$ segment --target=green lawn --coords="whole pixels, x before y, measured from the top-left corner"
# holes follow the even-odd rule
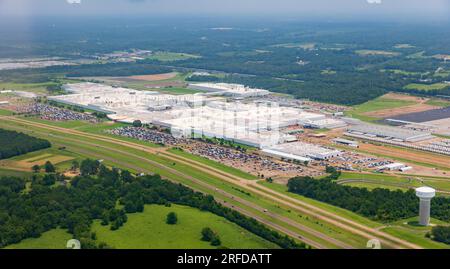
[[[0,109],[0,116],[9,116],[13,115],[13,112],[8,110]]]
[[[450,249],[450,245],[448,245],[434,241],[426,237],[426,233],[430,231],[432,227],[426,227],[416,226],[409,224],[412,222],[417,221],[417,218],[410,218],[410,219],[398,221],[391,226],[386,227],[381,230],[392,235],[408,240],[408,241],[419,245],[425,248],[430,249]],[[431,219],[431,223],[435,224],[439,224],[448,225],[448,223],[433,219]]]
[[[442,90],[446,88],[450,87],[450,85],[445,83],[424,84],[422,84],[416,83],[412,83],[405,86],[404,89],[411,90],[429,91],[434,90]]]
[[[5,249],[66,249],[66,245],[68,240],[72,239],[72,235],[71,235],[66,231],[62,229],[54,229],[44,233],[38,238],[31,238],[23,240],[19,243],[7,246]]]
[[[171,208],[159,205],[146,205],[144,213],[128,214],[128,220],[126,224],[117,231],[111,231],[109,226],[101,226],[99,221],[95,222],[91,230],[96,232],[99,242],[104,242],[115,248],[122,249],[202,249],[217,248],[212,246],[207,242],[201,241],[201,230],[205,227],[209,227],[219,235],[222,242],[222,246],[235,249],[257,249],[278,248],[277,246],[247,231],[235,224],[230,222],[223,218],[208,212],[203,212],[194,208],[172,204]],[[166,215],[171,212],[175,212],[178,217],[178,222],[175,226],[166,224]]]

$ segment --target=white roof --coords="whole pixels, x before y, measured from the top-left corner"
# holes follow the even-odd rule
[[[425,187],[427,186],[423,187],[416,188],[416,195],[421,198],[433,198],[435,196],[436,192],[436,190],[430,187]]]

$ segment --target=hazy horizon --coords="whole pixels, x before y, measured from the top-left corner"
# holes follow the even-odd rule
[[[341,0],[281,0],[275,1],[269,0],[149,0],[0,0],[0,15],[10,17],[59,16],[143,16],[147,15],[158,16],[232,16],[236,17],[261,16],[310,19],[315,18],[325,19],[370,20],[392,20],[411,21],[432,20],[436,21],[447,20],[450,15],[450,1],[446,0]]]

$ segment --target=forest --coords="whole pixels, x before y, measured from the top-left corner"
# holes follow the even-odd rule
[[[433,227],[431,232],[432,238],[433,240],[447,244],[449,244],[450,246],[450,227],[446,226],[437,226]]]
[[[343,208],[377,221],[390,222],[413,217],[418,215],[419,204],[419,200],[416,196],[414,190],[409,190],[405,192],[400,190],[393,191],[388,189],[377,188],[373,190],[362,188],[340,185],[332,181],[339,177],[339,171],[326,178],[320,180],[308,177],[299,177],[290,179],[288,183],[289,191],[306,197],[330,204]],[[439,196],[432,200],[431,209],[431,216],[435,218],[446,222],[450,221],[450,198]]]
[[[163,179],[158,175],[151,175],[135,177],[128,171],[113,168],[109,169],[97,161],[86,159],[79,164],[81,175],[71,180],[70,184],[65,184],[67,178],[59,174],[47,174],[43,177],[34,176],[29,189],[25,189],[25,180],[20,178],[4,177],[0,179],[0,248],[20,241],[26,238],[38,237],[44,232],[58,227],[68,230],[75,238],[80,239],[83,248],[110,248],[106,244],[96,241],[90,230],[91,225],[95,219],[101,220],[102,225],[109,225],[111,230],[117,230],[128,221],[126,213],[143,212],[145,204],[169,205],[173,203],[189,206],[221,216],[255,234],[284,248],[308,248],[308,246],[294,241],[288,237],[270,229],[251,218],[245,216],[216,202],[212,196],[202,194],[180,184],[176,184]],[[54,181],[46,179],[50,176],[54,177]]]
[[[71,60],[87,59],[92,60],[103,54],[135,48],[159,52],[163,51],[201,55],[201,58],[167,62],[159,61],[152,58],[139,60],[135,63],[84,64],[77,66],[63,66],[38,69],[0,71],[0,80],[16,82],[44,82],[60,76],[78,77],[91,76],[121,76],[163,73],[173,70],[183,72],[197,70],[225,74],[219,77],[198,76],[191,79],[197,81],[219,81],[245,84],[316,101],[352,105],[363,103],[391,91],[405,91],[423,95],[450,95],[450,88],[436,91],[417,91],[403,89],[410,83],[431,84],[450,80],[450,63],[432,57],[439,54],[450,55],[448,33],[450,27],[431,25],[414,26],[379,23],[366,23],[357,26],[345,23],[257,21],[248,20],[224,21],[220,19],[183,21],[175,19],[163,20],[137,18],[135,22],[142,22],[142,26],[130,29],[123,26],[130,22],[119,19],[108,21],[92,21],[83,29],[84,22],[74,25],[65,21],[60,29],[49,28],[45,22],[37,22],[41,34],[30,43],[31,49],[19,49],[14,38],[15,33],[12,29],[7,34],[10,40],[1,40],[0,58],[3,50],[11,54],[32,57],[60,57]],[[230,30],[224,31],[214,30],[218,24],[229,25]],[[436,70],[443,70],[437,75]]]
[[[37,138],[18,132],[0,129],[0,160],[24,154],[30,152],[51,147],[50,142],[46,140]]]

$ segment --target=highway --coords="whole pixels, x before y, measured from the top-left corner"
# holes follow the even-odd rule
[[[4,117],[3,119],[13,122],[59,132],[102,141],[144,151],[148,153],[162,155],[169,160],[192,166],[201,171],[214,176],[230,184],[234,184],[250,192],[282,205],[303,214],[309,215],[335,226],[368,239],[379,239],[383,245],[393,248],[421,248],[421,247],[406,241],[348,219],[281,193],[274,191],[255,182],[240,178],[196,161],[168,152],[164,149],[158,148],[154,148],[101,135],[82,132],[75,130],[57,127],[13,117]],[[287,224],[307,233],[327,241],[341,248],[350,248],[352,247],[326,235],[313,230],[285,217],[271,213],[270,215]],[[150,163],[155,166],[188,179],[197,184],[211,190],[217,191],[216,187],[208,184],[203,181],[188,176],[172,168],[136,155],[134,156]],[[253,203],[243,199],[235,197],[227,193],[220,190],[222,195],[247,206],[259,211],[264,210]],[[309,241],[310,245],[317,248],[324,248],[320,244],[312,240],[291,232],[289,235],[298,238],[305,242]],[[266,223],[269,226],[280,231],[280,227],[277,228]],[[80,139],[79,143],[89,144]],[[121,152],[121,154],[130,154],[132,153]],[[116,149],[110,148],[110,150],[119,151]],[[99,146],[94,144],[90,146]],[[257,216],[251,216],[256,219]],[[281,231],[287,234],[289,234],[285,231]]]

